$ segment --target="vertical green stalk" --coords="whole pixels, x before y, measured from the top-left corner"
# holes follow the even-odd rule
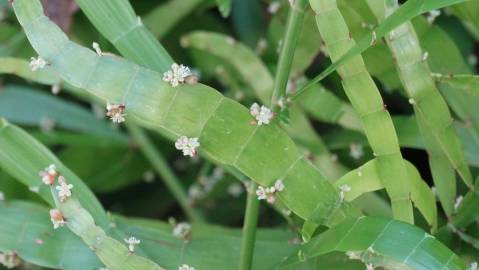
[[[239,270],[250,270],[252,266],[252,262],[254,250],[255,238],[260,202],[257,198],[255,192],[258,186],[257,184],[251,181],[251,184],[248,191],[246,212],[245,213],[245,218],[243,228],[243,234],[241,248]]]
[[[438,196],[447,215],[451,216],[454,210],[454,204],[456,189],[454,170],[460,175],[466,184],[472,189],[472,177],[465,159],[461,143],[455,132],[452,118],[447,105],[436,86],[427,63],[427,53],[423,52],[412,24],[408,22],[401,25],[392,31],[386,39],[387,44],[393,55],[399,75],[410,101],[413,106],[419,128],[429,155],[429,161]],[[368,0],[367,2],[380,22],[392,14],[398,7],[398,0]]]
[[[271,103],[275,111],[279,108],[277,104],[281,98],[285,97],[287,84],[297,42],[299,36],[301,31],[300,30],[304,20],[305,9],[308,3],[308,0],[296,0],[291,7],[290,13],[288,19],[286,30],[282,44],[277,67]]]
[[[169,166],[164,158],[155,148],[155,147],[144,131],[136,125],[127,123],[127,127],[129,132],[139,146],[141,150],[153,166],[155,170],[161,177],[167,187],[178,202],[188,218],[194,222],[203,222],[203,217],[191,205],[186,193],[181,185],[179,180]]]
[[[367,70],[361,55],[357,55],[338,69],[344,89],[354,108],[358,113],[362,121],[367,138],[377,158],[378,165],[377,170],[391,200],[394,218],[413,223],[413,214],[410,193],[411,186],[404,161],[401,155],[397,136],[390,115],[385,106],[378,89]],[[356,45],[345,21],[337,6],[336,0],[310,0],[311,5],[316,14],[316,19],[318,28],[333,62],[337,61],[352,48]],[[374,37],[371,43],[375,42]]]

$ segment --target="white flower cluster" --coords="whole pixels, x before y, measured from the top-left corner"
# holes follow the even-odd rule
[[[193,157],[196,155],[197,151],[196,149],[200,146],[199,139],[197,138],[189,138],[186,136],[180,136],[175,143],[176,150],[177,149],[182,151],[184,156],[188,156]]]
[[[39,173],[39,174],[42,178],[43,183],[47,185],[53,185],[55,181],[57,176],[59,175],[54,164],[52,164],[50,165]]]
[[[61,175],[58,178],[58,183],[60,184],[55,187],[58,192],[58,196],[59,196],[61,202],[65,202],[72,194],[71,189],[73,189],[73,185],[67,183],[65,178]]]
[[[51,164],[46,168],[39,173],[42,179],[42,182],[46,185],[53,186],[56,180],[58,180],[58,185],[54,187],[57,191],[60,202],[65,202],[68,198],[72,196],[72,190],[74,186],[72,184],[68,184],[64,176],[60,175],[55,165]],[[55,230],[56,229],[63,226],[66,222],[63,217],[62,213],[57,209],[51,209],[50,212],[50,217]],[[30,190],[37,192],[39,191],[39,187],[31,187]]]
[[[469,267],[468,270],[478,270],[478,263],[476,262],[472,262]]]
[[[114,124],[115,123],[120,124],[120,123],[125,122],[125,118],[126,114],[124,113],[125,109],[125,105],[123,104],[113,104],[107,103],[107,105],[106,110],[107,108],[106,116],[110,118]]]
[[[268,108],[264,106],[260,106],[256,103],[253,103],[251,107],[250,108],[250,114],[254,117],[255,117],[257,125],[263,125],[269,124],[271,119],[274,117],[274,113]]]
[[[171,66],[171,70],[169,70],[163,74],[163,81],[170,83],[171,86],[175,87],[186,82],[187,77],[191,76],[192,74],[189,68],[183,65],[178,65],[177,63],[173,63]]]
[[[21,265],[21,261],[17,254],[18,253],[11,251],[13,252],[1,253],[0,254],[0,264],[4,266],[8,269],[12,269],[17,267]]]
[[[54,229],[56,229],[60,227],[63,227],[66,223],[62,213],[57,209],[51,209],[49,213],[50,213],[50,217],[52,224],[53,222]]]
[[[29,67],[30,67],[32,71],[36,71],[40,69],[43,69],[47,64],[46,60],[45,60],[39,56],[38,57],[38,58],[31,57],[31,62],[30,60]]]
[[[135,238],[136,237],[129,237],[128,239],[124,239],[124,240],[128,245],[128,249],[130,253],[134,253],[135,247],[137,245],[141,243],[141,241],[140,240]]]
[[[191,235],[191,231],[192,227],[189,223],[183,222],[179,222],[181,223],[176,224],[173,229],[172,234],[176,237],[184,240],[188,240]]]
[[[195,270],[195,268],[186,264],[182,264],[184,265],[179,266],[178,270]]]
[[[256,193],[258,200],[266,200],[269,204],[274,204],[276,200],[276,195],[275,197],[276,192],[280,192],[280,191],[284,190],[285,187],[282,180],[280,179],[276,181],[274,185],[270,187],[266,187],[260,186],[257,188]]]

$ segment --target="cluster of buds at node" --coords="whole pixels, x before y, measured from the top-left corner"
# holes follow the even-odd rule
[[[274,113],[268,108],[264,106],[260,106],[256,103],[253,103],[251,107],[250,108],[250,113],[255,119],[254,124],[260,125],[264,125],[269,124],[271,120],[274,116]]]
[[[42,69],[48,64],[46,60],[45,60],[39,56],[37,58],[31,57],[31,62],[30,60],[29,67],[30,67],[32,71],[36,71],[40,69]]]
[[[198,81],[198,77],[192,73],[188,67],[181,64],[173,63],[171,66],[171,70],[166,71],[163,75],[163,81],[168,82],[172,87],[176,87],[181,84],[185,83],[193,84],[197,82]]]
[[[266,200],[269,204],[274,204],[276,200],[276,195],[275,197],[276,192],[280,192],[280,191],[284,190],[285,187],[282,180],[280,179],[276,181],[274,185],[270,187],[266,187],[260,186],[257,188],[256,193],[258,200]]]
[[[182,264],[184,265],[179,266],[178,270],[195,270],[195,268],[186,264]]]
[[[196,155],[197,151],[196,149],[200,146],[199,139],[197,138],[189,138],[186,136],[180,136],[175,143],[175,148],[182,151],[183,155],[186,156],[194,157]]]
[[[134,253],[135,247],[137,245],[141,243],[141,241],[140,240],[135,238],[136,237],[129,237],[128,239],[124,239],[124,240],[128,245],[128,249],[129,253]]]
[[[59,174],[57,171],[56,166],[53,164],[50,165],[39,173],[39,174],[42,178],[43,183],[47,185],[53,185],[56,179],[56,178]]]
[[[340,196],[340,201],[343,202],[345,197],[345,193],[351,191],[351,189],[349,185],[345,184],[339,187],[340,191],[339,198]]]
[[[65,178],[64,177],[60,175],[58,178],[58,183],[60,184],[55,187],[58,192],[58,196],[59,196],[61,202],[65,202],[72,194],[71,189],[73,189],[73,185],[67,183]]]
[[[174,226],[172,233],[174,236],[183,240],[189,240],[191,236],[191,230],[192,228],[190,224],[185,222],[180,222]]]
[[[68,198],[72,196],[72,194],[71,190],[75,187],[71,184],[67,184],[65,177],[59,174],[55,165],[53,164],[52,164],[43,170],[38,174],[42,177],[42,182],[47,185],[52,186],[53,186],[58,177],[58,184],[55,188],[58,192],[58,196],[61,202],[65,202]]]
[[[107,103],[107,105],[106,110],[107,108],[106,116],[110,118],[114,124],[115,123],[120,124],[120,123],[125,122],[125,118],[126,114],[124,113],[125,109],[125,105],[123,104],[113,104]]]
[[[53,222],[54,229],[56,229],[60,227],[63,227],[66,223],[62,213],[57,209],[51,209],[49,213],[50,213],[50,217],[52,224]]]
[[[2,265],[6,267],[8,269],[12,269],[17,267],[21,265],[22,262],[18,255],[15,251],[10,251],[12,252],[0,253],[0,265]]]

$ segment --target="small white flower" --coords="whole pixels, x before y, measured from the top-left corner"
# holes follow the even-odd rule
[[[433,23],[437,17],[441,15],[441,11],[439,10],[431,10],[426,17],[427,20],[429,24],[433,24]]]
[[[426,51],[427,52],[424,52],[422,57],[422,61],[426,61],[428,59],[429,55],[430,54]]]
[[[189,138],[185,136],[180,136],[175,143],[176,150],[177,149],[182,151],[184,156],[188,156],[192,157],[196,155],[197,151],[196,149],[200,146],[200,144],[198,140],[198,138]]]
[[[280,191],[284,190],[285,187],[283,181],[280,179],[279,179],[275,182],[274,187],[276,190],[276,191],[280,192]]]
[[[347,250],[346,254],[348,258],[348,259],[353,260],[359,260],[361,259],[360,252],[348,251]]]
[[[5,201],[5,197],[4,193],[0,191],[0,201]]]
[[[188,192],[189,199],[193,201],[197,200],[201,198],[205,195],[205,193],[198,184],[194,184],[189,187]]]
[[[66,223],[62,214],[58,209],[51,209],[49,213],[50,213],[50,217],[54,227],[54,229],[56,229],[60,227],[63,227]]]
[[[174,236],[181,239],[186,240],[190,237],[192,228],[190,224],[185,222],[181,222],[177,224],[176,224],[172,232]]]
[[[125,105],[123,104],[113,104],[107,103],[107,105],[106,110],[107,108],[106,116],[107,116],[111,119],[113,123],[117,123],[118,124],[124,122],[125,122],[125,118],[126,114],[124,113],[125,109]]]
[[[268,44],[265,38],[260,38],[257,43],[255,50],[255,53],[258,55],[262,55],[265,51],[267,48]]]
[[[137,245],[141,243],[141,241],[140,240],[135,238],[136,237],[129,237],[128,239],[124,239],[124,240],[128,245],[128,249],[130,253],[134,253],[135,247]]]
[[[195,270],[195,268],[186,264],[182,264],[184,265],[179,266],[178,270]]]
[[[358,143],[353,143],[351,144],[350,145],[350,153],[349,153],[352,158],[356,160],[360,159],[364,154],[364,152],[362,144]]]
[[[468,270],[478,270],[478,263],[476,262],[472,262],[469,267]]]
[[[56,178],[58,175],[58,173],[54,164],[52,164],[43,170],[39,172],[39,174],[42,178],[43,183],[47,185],[53,185],[54,181],[55,183]]]
[[[244,189],[242,185],[238,183],[232,183],[232,184],[228,186],[228,194],[236,198],[237,197],[238,197],[243,193]]]
[[[168,82],[169,82],[171,86],[175,87],[179,85],[180,84],[184,83],[186,78],[191,75],[191,72],[189,68],[183,65],[178,65],[177,63],[173,63],[171,66],[171,70],[169,70],[163,74],[163,81]]]
[[[455,211],[457,211],[457,210],[460,206],[463,200],[463,196],[461,195],[457,197],[455,201],[454,206]]]
[[[376,268],[371,264],[366,264],[366,270],[373,270]]]
[[[94,49],[98,56],[102,56],[103,54],[102,50],[101,50],[100,46],[97,42],[93,42],[92,45],[93,49]]]
[[[266,200],[269,204],[274,204],[276,200],[276,198],[275,194],[280,191],[284,190],[285,187],[281,179],[278,179],[273,186],[269,187],[258,186],[256,193],[258,200]]]
[[[250,114],[256,119],[257,123],[257,125],[269,124],[270,120],[274,117],[274,113],[268,108],[264,106],[260,107],[257,103],[253,103],[250,108]]]
[[[44,59],[39,56],[38,57],[38,58],[31,57],[31,61],[30,61],[29,65],[32,71],[36,71],[40,69],[43,69],[47,64],[47,63]]]
[[[51,87],[51,93],[54,95],[58,95],[60,93],[61,89],[61,85],[58,83],[54,84]]]
[[[0,253],[0,264],[4,266],[8,269],[12,269],[17,267],[21,265],[22,262],[21,261],[16,252],[10,251],[12,252]]]
[[[58,195],[60,199],[61,202],[63,202],[67,200],[72,194],[71,189],[73,189],[74,186],[72,184],[68,184],[67,185],[66,180],[63,176],[59,176],[58,179],[58,183],[60,184],[55,187],[58,191]]]
[[[276,14],[281,6],[281,2],[279,1],[274,1],[276,2],[272,2],[268,5],[267,10],[270,14]]]
[[[267,194],[266,190],[263,186],[259,186],[256,191],[256,193],[258,200],[265,200],[267,198]]]
[[[409,98],[408,100],[409,104],[413,105],[414,103],[415,105],[415,100],[413,98]]]
[[[345,197],[345,193],[351,191],[351,189],[349,185],[345,184],[339,187],[340,191],[340,201],[343,202]]]

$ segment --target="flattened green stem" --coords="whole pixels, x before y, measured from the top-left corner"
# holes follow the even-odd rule
[[[51,192],[56,206],[63,216],[69,229],[75,234],[79,236],[83,241],[110,270],[134,270],[138,269],[151,270],[165,270],[163,268],[147,258],[138,256],[130,252],[125,243],[123,243],[107,235],[105,231],[100,227],[96,225],[95,221],[88,211],[84,209],[77,199],[73,196],[61,202],[53,186],[51,186]]]
[[[286,90],[292,63],[294,57],[294,53],[305,15],[305,10],[309,0],[294,0],[289,15],[287,25],[282,44],[275,77],[271,105],[274,111],[278,111],[279,107],[278,102],[281,98],[285,98],[286,94]]]
[[[133,124],[127,124],[128,131],[153,166],[155,170],[161,177],[165,184],[178,202],[188,218],[194,222],[200,222],[204,221],[203,217],[197,210],[193,208],[187,195],[179,180],[171,169],[167,162],[158,150],[156,150],[154,145],[148,137],[148,134],[139,127]]]
[[[351,47],[338,58],[325,70],[314,78],[310,82],[295,93],[292,97],[294,99],[314,85],[342,66],[368,49],[373,43],[372,41],[381,38],[401,24],[408,21],[421,14],[432,10],[464,2],[468,0],[443,0],[439,1],[429,0],[409,0],[400,7],[395,13],[390,16],[372,32],[368,33],[362,38],[358,42],[354,47]],[[317,8],[326,9],[330,7],[328,5],[322,6],[317,0],[309,1],[315,10],[319,9]]]
[[[250,270],[252,266],[254,250],[255,239],[258,219],[260,202],[256,196],[255,191],[258,186],[255,182],[251,182],[250,189],[248,192],[246,209],[244,221],[243,228],[240,258],[239,270]]]
[[[286,188],[278,196],[285,205],[301,217],[318,223],[331,225],[345,218],[357,216],[359,211],[346,202],[340,203],[339,191],[330,184],[320,171],[306,160],[294,143],[276,123],[260,126],[250,124],[252,118],[247,108],[223,96],[215,90],[199,83],[174,87],[163,81],[160,73],[142,67],[120,58],[106,55],[100,55],[73,42],[52,22],[44,15],[41,5],[37,0],[15,0],[13,4],[15,12],[27,35],[31,44],[40,55],[49,62],[65,81],[96,96],[105,102],[125,104],[127,118],[142,126],[155,130],[173,141],[181,136],[198,137],[201,144],[199,151],[201,155],[225,166],[233,166],[258,184],[270,186],[278,179],[282,179]],[[304,191],[303,186],[312,186]]]
[[[467,185],[473,190],[472,177],[465,159],[462,145],[454,129],[452,118],[447,105],[439,91],[436,87],[426,60],[427,56],[422,50],[412,24],[408,22],[401,25],[392,31],[385,40],[392,53],[400,78],[415,112],[417,122],[429,155],[429,160],[434,182],[436,186],[438,196],[445,211],[448,216],[452,215],[456,191],[455,169]],[[369,5],[380,22],[394,12],[399,6],[397,0],[384,0],[377,4],[376,0],[367,0]]]
[[[354,108],[358,113],[362,121],[367,138],[377,158],[377,167],[379,175],[391,200],[394,218],[408,222],[413,223],[413,214],[410,193],[411,186],[403,158],[400,152],[397,136],[389,112],[385,109],[384,104],[378,89],[366,68],[362,57],[358,55],[337,69],[341,77],[344,89]],[[351,37],[347,24],[337,6],[336,0],[310,0],[311,5],[316,14],[317,25],[333,62],[343,58],[352,48],[357,48],[356,44]]]

